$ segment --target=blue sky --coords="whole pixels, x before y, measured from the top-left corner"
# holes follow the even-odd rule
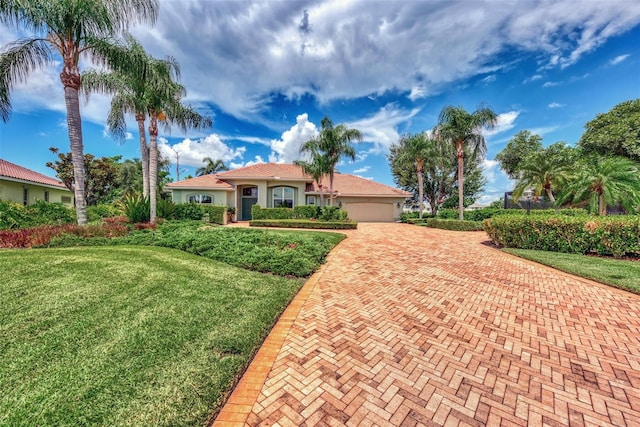
[[[182,82],[188,90],[187,102],[214,119],[209,131],[183,133],[177,130],[162,134],[161,150],[175,162],[175,152],[179,152],[182,177],[194,172],[205,156],[220,158],[233,168],[265,161],[289,162],[299,158],[299,145],[316,134],[323,115],[361,130],[366,140],[357,145],[357,161],[340,163],[338,170],[394,185],[386,157],[389,147],[403,134],[432,129],[443,106],[460,105],[471,111],[484,101],[500,116],[499,128],[487,135],[488,154],[484,166],[488,181],[480,203],[492,202],[513,187],[493,159],[515,133],[525,129],[541,135],[546,146],[557,141],[578,142],[586,122],[620,102],[640,96],[640,1],[582,1],[577,8],[575,0],[529,1],[415,1],[405,2],[356,0],[255,2],[247,1],[161,1],[159,21],[154,27],[136,27],[131,30],[150,53],[157,57],[174,56],[182,66]],[[69,149],[59,65],[36,72],[12,93],[14,112],[8,124],[0,124],[0,157],[49,175],[54,173],[44,165],[54,158],[47,148]],[[131,139],[118,144],[103,131],[110,99],[95,95],[82,109],[85,152],[100,156],[139,157],[136,125],[130,121]],[[0,26],[0,46],[18,38],[17,30]]]

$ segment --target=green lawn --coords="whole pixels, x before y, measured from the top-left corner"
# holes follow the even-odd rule
[[[66,425],[203,425],[212,413],[219,409],[222,399],[283,310],[302,284],[301,280],[252,272],[174,249],[156,247],[112,246],[24,250],[3,250],[0,254],[0,412],[0,426]]]
[[[578,276],[590,279],[612,286],[640,294],[640,261],[619,260],[615,259],[545,251],[505,248],[503,251],[534,261],[550,266],[559,270],[567,272]]]

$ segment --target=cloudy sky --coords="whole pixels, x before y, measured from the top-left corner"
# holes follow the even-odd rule
[[[202,157],[220,158],[233,168],[260,162],[288,162],[299,158],[299,145],[317,133],[323,115],[361,130],[366,140],[357,145],[357,161],[340,163],[339,170],[393,185],[386,155],[400,135],[432,129],[443,106],[458,105],[472,111],[483,101],[499,115],[499,127],[487,135],[488,153],[484,166],[488,182],[481,202],[493,201],[512,187],[493,159],[515,133],[525,129],[541,135],[545,145],[562,140],[574,145],[581,136],[586,122],[620,102],[640,96],[640,2],[629,0],[582,0],[577,8],[576,0],[406,1],[339,0],[321,1],[260,1],[162,0],[158,24],[131,30],[151,54],[157,57],[173,56],[179,61],[188,95],[185,101],[213,118],[213,127],[208,131],[183,134],[177,130],[162,135],[162,151],[174,161],[178,152],[182,178],[202,165]],[[14,112],[9,124],[0,124],[0,157],[50,175],[44,164],[53,158],[48,148],[54,146],[68,151],[63,94],[57,66],[35,73],[12,93]],[[110,99],[95,95],[82,109],[85,151],[100,156],[139,157],[136,127],[131,123],[131,139],[117,144],[103,130]],[[0,46],[20,35],[13,28],[0,27]]]

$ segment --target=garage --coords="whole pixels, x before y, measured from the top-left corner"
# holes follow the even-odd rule
[[[342,209],[346,210],[350,219],[360,222],[394,222],[394,203],[385,202],[368,202],[356,203],[352,202],[343,204]]]

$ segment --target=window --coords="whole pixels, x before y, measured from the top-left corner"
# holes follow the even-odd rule
[[[277,187],[273,189],[273,207],[284,207],[293,208],[294,200],[294,189],[290,187]]]
[[[242,197],[257,198],[258,196],[258,188],[256,187],[247,187],[242,189]]]
[[[45,202],[49,202],[49,191],[44,191],[44,200]]]
[[[316,203],[316,196],[307,196],[307,205],[315,205]]]
[[[212,196],[204,194],[198,194],[196,195],[190,195],[188,199],[189,203],[206,204],[213,204],[214,199]]]
[[[23,204],[25,207],[28,203],[28,190],[27,188],[23,188]]]
[[[61,196],[61,202],[67,204],[65,203],[69,203],[70,204],[72,200],[70,196]]]

